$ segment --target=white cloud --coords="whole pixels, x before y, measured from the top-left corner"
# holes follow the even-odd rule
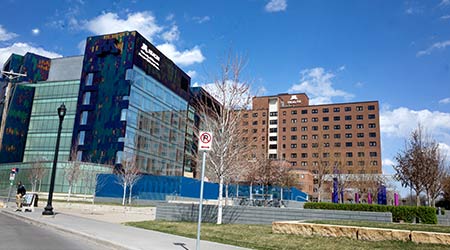
[[[450,19],[450,15],[443,15],[445,16],[442,16],[439,18],[445,20]]]
[[[116,32],[137,30],[139,32],[148,39],[152,41],[153,36],[162,31],[162,27],[157,25],[155,17],[149,12],[145,11],[146,12],[140,12],[132,13],[128,14],[127,19],[122,19],[115,13],[108,12],[96,17],[92,20],[86,21],[85,26],[86,29],[97,35],[102,34],[114,33]]]
[[[35,29],[31,29],[33,30],[31,31],[33,35],[39,35],[40,33],[40,29],[36,28]]]
[[[450,5],[450,0],[442,0],[439,5],[441,6],[445,6]]]
[[[197,72],[194,70],[190,70],[186,72],[188,76],[189,75],[192,79],[193,78],[197,75]]]
[[[35,47],[27,43],[14,43],[14,44],[8,47],[2,48],[0,48],[0,68],[2,68],[5,61],[9,58],[12,53],[23,55],[29,52],[44,56],[50,58],[55,58],[63,56],[59,54],[54,52],[48,51],[44,49],[39,47]]]
[[[445,98],[438,101],[440,102],[438,103],[443,104],[449,104],[450,102],[450,98]]]
[[[178,40],[179,38],[180,33],[177,25],[173,25],[171,29],[170,30],[163,33],[162,36],[164,40],[168,42],[172,42]]]
[[[265,10],[268,12],[274,12],[285,11],[287,7],[287,1],[285,0],[270,0],[265,6]]]
[[[416,111],[403,107],[392,110],[382,110],[380,113],[380,127],[381,131],[384,136],[402,138],[408,138],[411,132],[420,124],[424,127],[424,129],[440,142],[450,143],[450,113],[445,113],[436,111],[422,110]]]
[[[364,87],[364,83],[362,82],[357,82],[355,85],[355,87],[360,88]]]
[[[433,51],[437,50],[441,50],[446,48],[446,47],[450,46],[450,40],[446,40],[448,41],[439,42],[435,43],[431,46],[425,50],[424,50],[417,52],[416,56],[418,57],[426,55],[430,55]]]
[[[439,143],[439,148],[440,150],[446,158],[448,162],[450,159],[450,145],[449,145],[445,143]]]
[[[84,38],[83,40],[82,40],[78,43],[77,48],[78,48],[80,53],[83,54],[85,53],[86,41]]]
[[[396,163],[393,160],[389,159],[383,159],[382,162],[382,166],[383,174],[391,175],[395,173],[395,169],[394,171],[393,167]]]
[[[17,34],[10,32],[9,33],[6,29],[5,30],[1,24],[0,27],[0,41],[6,41],[14,38],[18,36]]]
[[[173,13],[169,14],[166,18],[166,21],[172,21],[174,19],[175,15]]]
[[[170,58],[173,62],[182,66],[186,66],[191,65],[195,63],[200,63],[204,61],[205,59],[200,49],[196,46],[194,48],[180,52],[176,48],[173,44],[165,43],[164,44],[158,45],[157,48],[165,55]]]
[[[198,16],[191,18],[199,24],[201,24],[210,20],[210,17],[209,16],[197,17]]]
[[[339,67],[337,71],[339,72],[342,71],[343,71],[347,68],[345,67],[347,66],[343,65]]]
[[[293,86],[287,91],[291,93],[296,92],[305,92],[310,98],[310,104],[316,105],[317,104],[331,103],[333,97],[342,97],[347,100],[353,98],[353,95],[344,91],[335,89],[332,85],[333,85],[332,80],[335,76],[332,72],[325,72],[324,68],[318,67],[312,69],[308,69],[301,71],[301,76],[300,83]]]

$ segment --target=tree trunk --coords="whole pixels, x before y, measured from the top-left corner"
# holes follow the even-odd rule
[[[280,196],[280,200],[283,200],[283,187],[281,187],[280,194],[281,198]]]
[[[249,197],[251,201],[253,199],[253,195],[252,192],[253,192],[252,188],[252,184],[251,182],[249,189]]]
[[[318,191],[318,202],[321,202],[321,193],[319,188]]]
[[[227,184],[229,183],[225,184],[225,202],[224,206],[227,206],[228,204],[228,197],[229,199],[228,194],[229,189],[228,191],[229,184]]]
[[[128,200],[128,204],[131,204],[132,198],[132,191],[133,185],[130,185],[129,195]]]
[[[222,176],[219,181],[219,189],[218,206],[217,223],[218,224],[222,224],[222,219],[223,207],[222,203],[223,199],[223,191],[224,181]]]
[[[240,197],[239,196],[239,184],[236,184],[236,198]]]
[[[125,205],[126,193],[126,189],[127,185],[125,183],[123,186],[123,194],[122,205],[124,206]]]
[[[416,206],[419,207],[420,205],[420,198],[418,193],[416,191]]]
[[[68,195],[67,200],[69,203],[70,199],[72,190],[72,185],[73,184],[69,185]]]

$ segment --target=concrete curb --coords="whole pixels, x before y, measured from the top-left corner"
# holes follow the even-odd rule
[[[139,250],[135,248],[131,248],[115,242],[105,239],[100,238],[81,232],[64,227],[57,225],[53,223],[48,223],[32,218],[24,216],[19,213],[6,210],[2,210],[1,212],[6,215],[12,217],[20,219],[20,220],[30,224],[42,227],[49,227],[52,229],[58,230],[63,232],[77,235],[81,237],[87,238],[87,239],[102,245],[109,247],[113,247],[114,249]],[[76,217],[70,215],[64,214],[67,216]]]

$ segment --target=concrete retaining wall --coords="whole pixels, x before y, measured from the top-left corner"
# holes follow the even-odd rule
[[[365,221],[388,222],[392,222],[392,213],[350,211],[327,210],[305,209],[282,208],[260,207],[234,206],[225,206],[223,212],[223,222],[234,224],[270,224],[275,221],[292,220],[348,220]],[[185,204],[166,203],[157,205],[156,214],[156,220],[183,221],[197,221],[198,215],[198,204]],[[207,205],[203,205],[202,221],[215,223],[217,219],[217,206]]]
[[[437,215],[438,223],[440,225],[450,226],[450,211],[445,211],[448,212],[444,215]]]

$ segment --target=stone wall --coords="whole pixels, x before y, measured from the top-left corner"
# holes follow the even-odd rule
[[[225,206],[223,212],[223,222],[235,224],[270,224],[275,221],[292,220],[302,221],[307,220],[348,220],[365,221],[388,222],[392,222],[392,213],[388,213],[353,211],[324,210],[308,209],[283,208],[261,207],[232,206]],[[183,221],[197,221],[198,217],[198,204],[161,203],[157,205],[156,214],[156,220]],[[202,221],[215,223],[217,219],[217,206],[209,205],[204,205],[202,213]]]

